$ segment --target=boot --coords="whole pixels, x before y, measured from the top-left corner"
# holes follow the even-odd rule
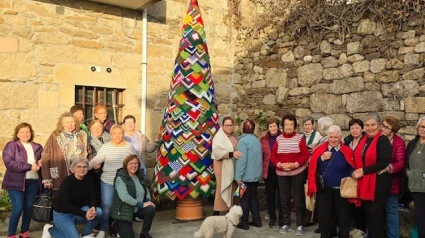
[[[269,228],[274,228],[276,225],[276,216],[270,216],[269,224]]]

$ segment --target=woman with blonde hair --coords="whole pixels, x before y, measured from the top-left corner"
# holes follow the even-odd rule
[[[113,201],[114,187],[114,180],[117,170],[122,167],[123,160],[129,155],[136,153],[132,145],[124,140],[124,129],[119,125],[114,125],[111,129],[111,134],[112,140],[101,147],[96,156],[90,162],[90,168],[99,169],[102,163],[105,163],[102,169],[101,182],[100,186],[101,188],[101,206],[103,213],[100,223],[100,231],[96,237],[105,237],[106,229],[109,223],[109,217]],[[109,232],[111,237],[116,237],[116,232],[110,227]]]
[[[99,120],[103,125],[106,132],[110,133],[111,128],[115,123],[111,121],[108,120],[107,113],[107,107],[104,105],[100,105],[102,104],[95,106],[94,111],[95,119]]]
[[[81,130],[77,125],[78,119],[70,112],[65,112],[59,117],[56,128],[46,142],[42,156],[42,175],[44,187],[52,189],[53,196],[54,200],[58,194],[60,186],[63,180],[72,173],[71,164],[75,161],[82,158],[87,158],[88,154],[91,150],[87,143],[87,134]]]

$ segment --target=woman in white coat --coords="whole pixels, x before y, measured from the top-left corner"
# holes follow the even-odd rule
[[[222,122],[222,126],[213,138],[212,156],[213,162],[214,172],[216,179],[216,185],[214,205],[214,215],[218,215],[222,212],[227,212],[233,204],[233,195],[237,187],[237,185],[234,179],[234,166],[235,162],[234,159],[239,159],[243,154],[239,151],[235,151],[238,142],[237,138],[234,134],[234,120],[230,117],[225,117]]]

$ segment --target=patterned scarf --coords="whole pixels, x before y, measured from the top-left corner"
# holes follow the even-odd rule
[[[94,137],[90,132],[89,137],[89,144],[91,145],[92,149],[93,156],[96,156],[97,153],[104,144],[111,141],[111,137],[110,137],[109,133],[105,132],[103,132],[100,138]]]
[[[67,166],[68,175],[73,172],[70,170],[72,162],[80,158],[84,158],[88,155],[86,153],[84,144],[81,140],[79,136],[79,133],[75,132],[70,132],[62,131],[57,138],[57,141],[61,149],[64,156],[66,166]]]

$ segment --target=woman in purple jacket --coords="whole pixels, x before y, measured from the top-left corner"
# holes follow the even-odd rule
[[[14,136],[13,141],[8,142],[5,147],[2,155],[4,163],[7,168],[1,188],[7,190],[12,203],[12,211],[9,220],[8,237],[12,238],[16,238],[17,226],[22,212],[22,223],[19,238],[24,238],[29,237],[29,227],[32,216],[32,208],[35,197],[40,191],[41,177],[40,172],[42,147],[40,144],[33,142],[34,132],[30,124],[24,122],[17,125],[14,131]]]
[[[382,127],[382,134],[388,137],[392,145],[393,151],[391,159],[389,165],[382,171],[379,174],[386,172],[390,173],[392,176],[392,180],[390,194],[386,201],[385,207],[387,230],[387,234],[388,238],[399,238],[399,215],[398,204],[399,196],[401,193],[402,182],[402,178],[405,162],[405,143],[403,139],[396,134],[400,128],[400,123],[399,119],[393,116],[388,116],[383,118]]]

